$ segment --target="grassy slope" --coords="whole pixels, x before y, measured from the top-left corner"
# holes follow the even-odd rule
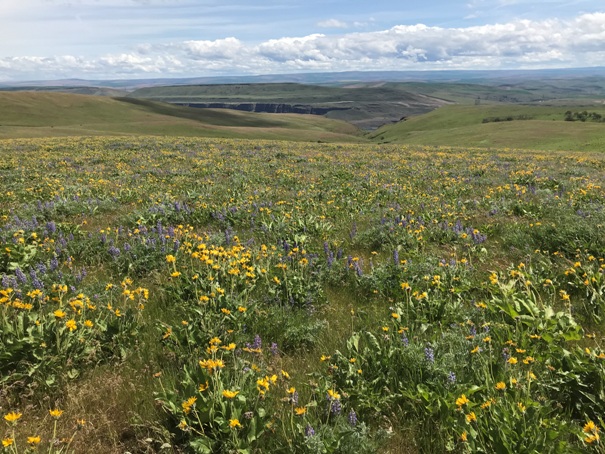
[[[502,147],[553,150],[584,150],[600,151],[605,148],[605,123],[595,123],[567,122],[563,121],[564,112],[569,109],[573,111],[581,109],[564,107],[508,105],[472,106],[449,105],[440,108],[430,113],[409,119],[403,122],[381,128],[372,134],[372,138],[382,141],[427,145],[479,147]],[[528,115],[531,119],[499,122],[482,123],[483,119],[489,117],[505,117],[510,116]],[[591,108],[590,111],[605,112],[603,108]]]
[[[258,138],[324,141],[363,141],[356,128],[346,123],[315,116],[260,114],[223,110],[199,110],[144,101],[118,99],[70,94],[37,92],[0,92],[0,138],[93,135],[135,134],[221,137],[232,138]]]
[[[307,104],[328,104],[348,102],[401,102],[427,104],[435,104],[436,100],[428,99],[424,96],[409,92],[396,84],[383,84],[361,85],[357,88],[350,88],[296,84],[290,83],[274,83],[270,84],[245,84],[174,86],[142,88],[131,93],[128,97],[178,102],[249,102],[272,103]]]

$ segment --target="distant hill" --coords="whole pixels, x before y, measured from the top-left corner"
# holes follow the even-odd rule
[[[25,86],[9,87],[0,87],[0,91],[8,91],[12,92],[23,91],[37,91],[78,94],[115,97],[128,95],[129,91],[107,87],[85,86],[45,86],[47,85],[39,86],[33,86],[23,85]]]
[[[362,129],[371,130],[409,117],[423,114],[448,103],[467,104],[516,104],[555,105],[600,104],[605,98],[605,67],[587,68],[532,70],[430,71],[352,71],[346,72],[207,77],[118,80],[104,80],[98,81],[74,79],[51,81],[0,83],[0,90],[32,90],[115,96],[127,96],[206,108],[225,108],[253,112],[317,114],[349,122]]]
[[[433,82],[462,82],[483,83],[487,81],[508,80],[537,80],[564,78],[605,77],[605,67],[590,67],[584,68],[542,69],[532,70],[445,70],[423,71],[354,71],[314,73],[220,76],[212,76],[177,78],[94,80],[70,79],[46,81],[0,82],[0,87],[10,87],[29,86],[108,87],[129,90],[143,87],[156,86],[179,85],[220,84],[249,83],[280,83],[289,82],[307,84],[326,84],[337,85],[354,82],[395,82],[410,81]]]
[[[439,146],[482,147],[554,150],[593,151],[605,151],[605,123],[570,121],[565,121],[565,112],[571,107],[559,106],[497,105],[448,105],[427,114],[415,117],[390,125],[384,126],[367,136],[375,141]],[[605,115],[605,106],[588,106],[570,108],[576,110],[588,110]]]
[[[0,138],[93,135],[147,135],[198,136],[236,138],[258,138],[315,141],[359,142],[364,140],[358,129],[348,123],[316,116],[258,114],[225,110],[195,109],[143,100],[58,93],[25,91],[11,92],[0,92]]]
[[[371,129],[400,119],[405,116],[416,115],[428,112],[446,103],[446,101],[421,94],[411,93],[394,84],[374,83],[355,84],[342,87],[310,85],[291,83],[256,83],[258,84],[187,85],[140,88],[129,94],[132,98],[153,100],[202,108],[224,108],[256,112],[287,112],[316,114],[344,120],[364,129]]]

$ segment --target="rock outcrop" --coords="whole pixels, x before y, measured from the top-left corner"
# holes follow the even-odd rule
[[[297,104],[267,103],[219,103],[215,102],[205,103],[177,103],[175,104],[196,108],[212,108],[231,109],[252,112],[281,113],[290,113],[303,114],[322,115],[335,110],[349,110],[349,107],[318,107],[309,105]]]

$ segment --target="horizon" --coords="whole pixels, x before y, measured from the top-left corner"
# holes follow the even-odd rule
[[[53,82],[65,84],[69,82],[98,83],[102,86],[109,83],[117,83],[121,85],[131,82],[183,81],[185,86],[190,79],[195,85],[246,84],[302,84],[313,85],[313,82],[304,80],[300,81],[290,80],[294,78],[307,78],[315,76],[326,79],[318,83],[323,83],[336,81],[345,83],[346,79],[340,79],[328,80],[330,76],[344,75],[377,74],[393,73],[393,75],[408,75],[410,81],[419,81],[414,75],[429,74],[433,75],[442,74],[458,74],[464,78],[464,73],[484,73],[491,76],[502,74],[519,74],[552,72],[557,73],[565,73],[588,72],[592,75],[605,76],[605,65],[586,67],[563,67],[520,69],[437,69],[415,70],[394,70],[380,71],[374,70],[310,72],[305,73],[301,72],[233,75],[220,76],[212,75],[207,76],[171,77],[142,77],[107,79],[89,79],[74,77],[59,79],[46,79],[15,81],[6,81],[0,80],[0,87],[26,87],[30,84],[34,87],[43,86],[35,84],[46,84],[49,88]],[[385,78],[368,78],[363,80],[367,82],[380,82],[403,81],[403,79],[395,77],[391,79]],[[432,77],[425,80],[429,82],[439,82],[439,78]],[[245,79],[261,79],[258,81],[249,81]],[[362,79],[350,79],[352,83]]]
[[[355,4],[341,0],[303,2],[292,0],[275,5],[266,0],[243,4],[232,1],[152,0],[6,0],[0,15],[0,37],[7,45],[0,53],[0,83],[73,79],[102,80],[162,79],[303,74],[361,71],[443,71],[564,69],[601,67],[605,58],[605,7],[598,7],[590,0],[552,0],[539,2],[520,0],[433,0],[420,5],[399,5],[391,0],[377,0],[371,3]]]

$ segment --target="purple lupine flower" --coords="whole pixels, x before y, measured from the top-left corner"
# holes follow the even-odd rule
[[[348,421],[351,427],[355,427],[357,425],[358,421],[358,419],[354,409],[351,409],[348,415]]]
[[[19,267],[18,266],[15,270],[15,276],[17,280],[20,284],[24,284],[27,283],[27,277]]]
[[[356,272],[358,277],[360,277],[363,275],[363,271],[359,263],[359,261],[356,261],[354,264],[354,268]]]
[[[329,401],[329,409],[330,413],[334,415],[338,415],[341,413],[342,409],[342,405],[339,399],[334,399]]]
[[[311,437],[315,435],[315,431],[311,425],[309,424],[308,423],[305,429],[305,435],[307,438]]]
[[[47,230],[49,235],[51,235],[55,233],[56,231],[56,225],[54,221],[48,221],[46,225],[46,230]]]
[[[426,347],[424,351],[425,355],[425,359],[430,363],[434,363],[435,359],[434,358],[434,350],[430,347]]]
[[[334,255],[332,251],[330,251],[327,258],[328,267],[332,267],[334,260]]]
[[[32,280],[34,280],[38,279],[37,275],[36,270],[30,267],[29,270],[29,274]]]
[[[394,264],[397,268],[399,266],[400,262],[399,253],[398,249],[395,249],[393,253],[393,258]]]
[[[262,345],[262,340],[261,338],[257,333],[254,338],[254,340],[252,344],[246,342],[245,345],[247,348],[254,349],[261,349]]]
[[[7,275],[3,275],[1,280],[3,288],[9,288],[10,286],[10,280],[8,276]]]
[[[405,332],[403,333],[402,334],[402,341],[403,345],[407,347],[409,345],[409,341],[408,337],[407,337]]]
[[[273,342],[272,343],[270,347],[271,354],[274,355],[274,356],[278,354],[278,347],[277,343]]]
[[[447,380],[449,384],[455,384],[456,382],[456,376],[454,372],[452,371],[450,371],[448,375]]]
[[[502,356],[505,362],[507,362],[510,358],[509,350],[506,346],[502,351]]]

